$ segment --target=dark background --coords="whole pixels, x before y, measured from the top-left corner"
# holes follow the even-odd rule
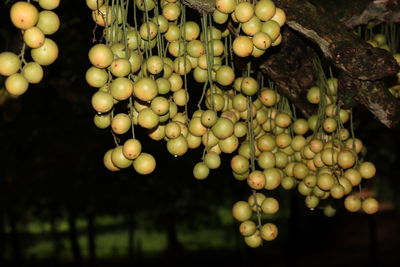
[[[250,249],[245,246],[238,231],[238,224],[231,219],[230,208],[235,201],[247,199],[251,192],[247,185],[234,179],[229,169],[230,156],[223,156],[223,166],[203,181],[194,180],[191,169],[201,158],[201,150],[191,151],[177,160],[166,151],[165,143],[150,140],[142,130],[137,130],[145,151],[154,154],[158,164],[155,172],[148,176],[138,176],[132,168],[116,173],[108,172],[102,165],[103,153],[114,145],[110,131],[97,129],[92,122],[94,113],[89,102],[94,89],[86,85],[84,74],[89,66],[87,52],[92,44],[94,27],[89,10],[83,1],[62,1],[62,5],[56,10],[62,22],[60,31],[51,37],[60,47],[59,59],[51,66],[45,68],[45,79],[38,85],[32,85],[22,97],[0,102],[0,266],[144,266],[164,264],[195,266],[215,265],[246,266],[266,265],[271,266],[395,266],[400,259],[399,174],[399,128],[387,129],[374,120],[370,113],[361,109],[356,110],[356,135],[361,138],[368,148],[367,159],[377,164],[378,177],[363,187],[365,191],[376,194],[383,204],[382,209],[377,215],[353,214],[344,211],[342,201],[335,202],[338,212],[334,218],[326,218],[321,210],[308,211],[304,206],[304,198],[295,191],[289,192],[280,189],[270,193],[280,201],[281,209],[278,214],[264,219],[276,223],[279,229],[279,237],[258,249]],[[8,21],[9,4],[0,3],[0,51],[9,50],[18,51],[20,44],[20,34]]]

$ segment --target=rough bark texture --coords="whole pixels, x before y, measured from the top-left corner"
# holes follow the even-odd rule
[[[341,22],[349,28],[354,28],[355,26],[367,24],[373,20],[375,24],[384,22],[389,23],[400,22],[400,0],[354,0],[350,1],[346,0],[310,0],[310,2],[321,8],[325,12],[329,12],[334,18],[339,18]]]
[[[394,126],[399,122],[400,114],[399,101],[393,97],[385,87],[384,82],[380,80],[376,81],[363,81],[344,75],[339,80],[339,89],[342,94],[347,94],[346,97],[341,98],[350,100],[353,96],[356,101],[363,105],[371,111],[379,121],[389,128]],[[354,91],[354,88],[358,88],[358,90]],[[356,94],[352,93],[356,92]]]
[[[342,25],[337,18],[332,17],[328,12],[323,12],[315,6],[306,1],[290,0],[276,0],[277,4],[284,10],[287,16],[287,25],[293,29],[299,32],[319,46],[324,55],[337,67],[353,78],[364,80],[374,80],[381,79],[390,75],[397,73],[398,69],[397,63],[389,52],[384,50],[372,47]]]
[[[183,3],[188,6],[200,12],[201,13],[212,13],[215,9],[215,0],[183,0]]]
[[[315,78],[315,74],[313,70],[313,65],[312,60],[316,53],[311,48],[306,46],[304,40],[297,34],[291,30],[288,29],[283,32],[283,40],[279,52],[272,55],[260,66],[261,70],[271,79],[275,82],[280,93],[288,97],[291,102],[305,115],[309,116],[316,111],[315,107],[307,102],[305,97],[307,89],[314,85]]]

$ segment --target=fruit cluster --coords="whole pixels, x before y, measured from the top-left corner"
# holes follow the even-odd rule
[[[7,76],[5,83],[5,88],[10,95],[17,96],[21,95],[26,92],[30,84],[37,84],[43,79],[43,70],[42,66],[46,66],[51,64],[58,58],[58,46],[53,40],[46,37],[53,34],[59,29],[60,23],[59,17],[53,10],[59,6],[61,0],[38,0],[38,4],[43,10],[39,11],[36,6],[28,1],[19,1],[13,4],[10,11],[10,17],[14,26],[21,30],[23,39],[23,43],[20,55],[10,52],[4,52],[0,53],[0,75]],[[30,47],[30,57],[32,61],[27,62],[25,59],[25,50]]]
[[[241,117],[246,120],[248,97],[257,94],[260,86],[253,77],[242,77],[236,79],[232,61],[232,50],[236,53],[236,39],[232,42],[228,24],[218,20],[219,28],[213,26],[211,15],[203,15],[200,22],[186,21],[185,6],[178,1],[172,0],[156,2],[151,0],[138,0],[134,2],[134,26],[127,23],[128,3],[123,1],[118,5],[110,5],[100,0],[86,0],[87,5],[92,11],[92,18],[99,25],[104,27],[104,43],[94,45],[89,52],[89,59],[93,66],[86,72],[86,79],[89,85],[99,89],[92,97],[92,105],[96,112],[94,122],[96,126],[103,129],[110,126],[114,135],[123,136],[132,129],[132,136],[123,144],[117,143],[116,148],[111,149],[104,155],[104,164],[110,171],[133,166],[139,174],[149,174],[155,169],[155,158],[149,154],[141,152],[141,144],[134,134],[134,127],[138,125],[147,130],[150,137],[154,140],[166,140],[168,152],[175,156],[182,156],[187,150],[196,148],[203,144],[205,148],[204,162],[212,162],[211,168],[219,167],[219,152],[232,153],[239,145],[238,137],[233,134],[235,130],[242,137],[246,136],[247,124],[239,121]],[[270,37],[263,33],[270,43],[278,44],[280,24],[284,24],[284,15],[270,0],[263,0],[253,5],[247,2],[245,9],[249,11],[248,20],[268,21],[275,26],[274,36]],[[198,105],[199,109],[192,114],[190,120],[187,106],[189,99],[187,77],[190,73],[197,83],[204,83],[203,94]],[[203,162],[194,167],[195,178],[202,179],[207,176],[209,169]],[[260,19],[253,14],[260,8],[267,11],[271,14]],[[136,16],[136,10],[142,11],[143,16],[139,22]],[[279,23],[270,19],[279,12]],[[243,9],[240,4],[236,9],[238,15]],[[256,49],[251,40],[250,50]],[[245,19],[239,20],[245,24]],[[240,106],[238,110],[233,107]]]
[[[244,1],[238,3],[236,0],[216,0],[216,8],[213,14],[214,23],[223,24],[227,22],[230,14],[232,25],[238,24],[237,29],[235,32],[236,36],[233,42],[233,52],[240,57],[246,57],[251,55],[255,57],[261,57],[270,46],[276,46],[280,44],[282,40],[282,36],[280,33],[280,29],[285,23],[286,17],[283,10],[275,6],[274,2],[269,0],[254,1],[253,3]]]
[[[202,14],[200,22],[186,20],[186,7],[178,0],[135,0],[133,10],[133,26],[127,21],[129,1],[107,2],[100,0],[86,0],[87,6],[91,9],[94,22],[103,27],[102,43],[95,44],[89,51],[89,59],[93,66],[88,69],[86,76],[87,83],[97,89],[92,98],[92,106],[97,113],[94,118],[95,126],[104,129],[111,127],[116,145],[104,154],[104,164],[111,172],[132,166],[140,174],[150,174],[157,163],[152,155],[142,152],[142,144],[135,136],[135,128],[139,126],[146,130],[152,140],[166,142],[167,150],[175,157],[184,155],[190,149],[204,147],[202,159],[193,167],[194,178],[201,180],[207,178],[211,170],[218,168],[221,164],[221,153],[231,154],[236,152],[231,161],[232,173],[236,179],[246,181],[253,192],[247,201],[239,201],[232,208],[233,217],[241,222],[240,231],[249,246],[256,247],[277,237],[279,229],[272,223],[262,224],[262,214],[275,214],[279,209],[279,202],[274,198],[267,196],[259,190],[274,190],[280,186],[286,189],[296,188],[305,198],[306,207],[313,209],[320,205],[325,207],[326,215],[334,212],[333,207],[325,204],[328,198],[338,199],[346,196],[345,205],[350,211],[357,211],[362,207],[365,212],[372,213],[377,209],[376,199],[367,199],[362,203],[360,198],[350,194],[354,187],[358,187],[362,179],[370,179],[376,174],[373,163],[361,161],[362,142],[353,136],[352,125],[345,127],[351,119],[351,111],[342,109],[337,103],[337,79],[321,78],[317,87],[310,88],[307,97],[310,102],[319,105],[319,113],[307,119],[297,118],[289,102],[276,91],[272,82],[266,86],[263,76],[251,63],[251,58],[261,56],[269,46],[278,45],[281,41],[280,28],[285,22],[285,14],[269,0],[238,3],[234,0],[217,0],[213,15]],[[188,84],[188,75],[192,75],[194,81],[203,85],[203,90],[196,109],[190,113],[188,106],[192,84]],[[238,69],[234,63],[235,56],[247,59],[247,69]]]
[[[239,146],[238,154],[232,158],[231,165],[234,177],[240,180],[246,180],[249,187],[256,191],[245,201],[239,201],[232,207],[232,213],[235,219],[241,222],[239,230],[244,237],[245,243],[251,247],[257,247],[261,245],[263,240],[268,241],[273,240],[278,234],[278,228],[272,223],[261,224],[261,217],[265,214],[275,214],[279,209],[279,203],[275,198],[269,197],[257,190],[274,190],[280,186],[287,190],[296,188],[299,193],[305,197],[305,206],[312,210],[318,207],[323,208],[326,215],[331,216],[336,212],[329,201],[344,198],[344,207],[351,212],[362,210],[369,215],[378,211],[378,202],[373,197],[363,198],[351,191],[359,189],[362,181],[375,177],[376,169],[373,163],[366,161],[362,161],[362,156],[365,151],[362,141],[354,136],[351,119],[351,110],[342,109],[337,103],[337,78],[326,79],[324,75],[317,86],[310,88],[307,94],[307,98],[310,103],[319,105],[318,114],[313,115],[307,120],[301,118],[295,119],[289,108],[277,109],[276,103],[269,101],[277,99],[277,93],[268,89],[262,90],[259,95],[259,99],[265,104],[255,115],[255,120],[262,125],[262,130],[256,134],[253,142],[244,142]],[[251,151],[252,147],[254,143],[254,160]]]

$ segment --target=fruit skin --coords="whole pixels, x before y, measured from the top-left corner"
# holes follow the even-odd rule
[[[238,56],[241,57],[245,57],[250,56],[253,50],[253,43],[251,39],[249,37],[245,36],[239,36],[237,37],[236,37],[232,44],[234,53]]]
[[[39,4],[41,8],[48,10],[52,10],[58,7],[60,3],[60,0],[39,0]]]
[[[15,53],[11,52],[4,52],[0,53],[0,75],[7,76],[9,76],[15,73],[19,70],[21,66],[21,62],[17,55]]]
[[[23,39],[26,45],[31,48],[37,48],[41,47],[44,43],[45,39],[45,37],[42,31],[37,27],[33,27],[26,30],[25,31],[23,35]]]
[[[252,211],[250,206],[248,202],[242,201],[237,201],[232,208],[232,214],[235,219],[241,222],[248,220],[249,220],[252,214]]]
[[[103,44],[96,44],[96,45],[92,47],[89,51],[88,56],[91,63],[95,66],[99,68],[105,68],[111,65],[111,64],[113,60],[113,54],[111,49],[107,46]]]
[[[274,240],[277,237],[278,233],[278,229],[275,224],[269,223],[265,223],[261,228],[260,233],[263,240],[270,241]]]
[[[246,237],[246,236],[250,236],[254,234],[255,233],[257,229],[256,225],[253,221],[249,220],[245,221],[240,224],[239,231],[242,235]]]
[[[365,213],[370,214],[374,214],[378,211],[379,207],[379,203],[378,202],[375,198],[370,197],[366,199],[362,202],[362,209]]]
[[[28,88],[29,84],[28,80],[21,74],[19,73],[15,73],[7,78],[5,82],[5,87],[8,92],[12,95],[18,96],[23,94],[24,93],[25,93]]]
[[[140,174],[145,175],[149,174],[153,172],[156,166],[156,162],[153,156],[150,154],[142,152],[134,161],[133,164],[133,166],[136,172],[137,172]]]
[[[57,44],[52,40],[46,37],[44,43],[41,47],[37,48],[31,50],[31,53],[32,59],[42,66],[46,66],[52,64],[58,58],[58,54],[59,52]]]
[[[259,230],[255,230],[257,231],[252,235],[244,237],[244,242],[245,240],[246,245],[252,248],[256,248],[260,246],[262,243],[262,238],[261,238]]]
[[[198,162],[194,167],[193,171],[193,175],[196,179],[201,180],[202,180],[208,177],[209,173],[209,168],[202,162]]]
[[[353,195],[348,195],[350,196],[347,196],[344,202],[344,205],[347,210],[351,212],[356,212],[360,210],[362,205],[361,201],[358,197]]]
[[[29,83],[34,84],[36,84],[40,82],[43,78],[43,69],[38,63],[34,62],[29,62],[23,67],[22,72],[22,73]]]
[[[34,26],[37,22],[39,17],[39,13],[36,7],[33,5],[27,2],[21,1],[14,3],[10,10],[10,16],[11,20],[15,27],[24,30],[28,29]]]
[[[60,20],[58,16],[55,12],[47,10],[44,10],[39,13],[39,17],[38,22],[36,26],[46,35],[51,35],[58,31],[58,30],[60,26]]]

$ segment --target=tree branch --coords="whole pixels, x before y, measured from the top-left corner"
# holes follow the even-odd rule
[[[300,32],[307,38],[316,43],[327,58],[337,67],[353,78],[364,80],[377,80],[397,73],[398,67],[396,62],[390,53],[381,49],[371,47],[369,44],[359,39],[356,35],[349,31],[339,22],[337,18],[332,17],[328,12],[324,12],[307,1],[289,0],[275,0],[278,4],[285,12],[287,16],[287,25],[296,31]]]
[[[183,3],[189,7],[196,10],[200,13],[212,13],[215,9],[215,0],[182,0]]]
[[[352,78],[344,74],[339,80],[339,90],[342,96],[341,97],[345,102],[345,104],[350,104],[347,102],[351,102],[351,98],[355,97],[355,100],[370,110],[379,121],[386,126],[390,128],[399,123],[400,119],[400,102],[390,94],[383,81],[364,81]],[[354,90],[355,87],[359,90]]]
[[[316,112],[316,107],[306,102],[306,93],[308,89],[314,85],[315,77],[312,60],[315,55],[313,49],[307,46],[302,38],[290,29],[286,29],[283,33],[283,40],[278,52],[272,54],[259,68],[271,79],[276,83],[279,92],[284,95],[307,117]]]

